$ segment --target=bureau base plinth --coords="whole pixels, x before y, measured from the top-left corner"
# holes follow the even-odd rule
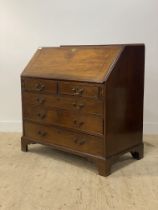
[[[96,159],[96,164],[98,171],[99,175],[107,177],[105,176],[107,176],[111,174],[111,168],[112,162],[111,164],[111,159]]]
[[[130,151],[133,158],[139,160],[143,158],[144,156],[144,144],[140,144],[140,145],[134,148]]]
[[[26,152],[28,151],[28,145],[30,144],[34,144],[38,143],[34,141],[30,141],[28,138],[22,137],[21,140],[21,151]]]
[[[103,176],[107,176],[111,174],[111,169],[112,165],[118,161],[119,161],[121,155],[125,154],[129,152],[130,152],[133,158],[137,160],[139,160],[143,158],[144,156],[144,145],[143,143],[139,145],[138,145],[128,149],[128,150],[122,152],[118,154],[112,156],[105,159],[96,159],[96,164],[98,169],[99,175]]]
[[[142,143],[126,150],[120,153],[107,158],[103,157],[99,157],[91,155],[84,153],[73,151],[72,150],[61,146],[55,145],[43,144],[43,143],[41,144],[46,145],[58,150],[65,151],[69,153],[78,155],[84,157],[90,162],[92,162],[96,164],[96,167],[98,171],[98,174],[105,177],[111,174],[111,169],[112,165],[118,161],[119,161],[121,155],[130,152],[133,158],[137,160],[139,160],[143,158],[144,156],[144,144]],[[31,140],[25,137],[22,137],[21,140],[21,150],[24,152],[28,152],[28,145],[31,144],[41,143],[42,142],[37,142],[31,139]]]
[[[27,152],[28,150],[28,141],[24,140],[26,139],[21,138],[21,149],[23,152]]]

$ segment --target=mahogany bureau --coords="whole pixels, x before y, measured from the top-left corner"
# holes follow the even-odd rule
[[[41,143],[39,144],[48,145],[56,149],[79,155],[91,160],[95,162],[100,175],[105,176],[109,175],[111,171],[111,166],[123,153],[130,152],[133,158],[140,159],[143,157],[143,143],[142,139],[143,123],[143,103],[144,81],[144,44],[138,44],[136,45],[123,45],[73,46],[47,47],[38,49],[34,56],[24,70],[21,76],[22,100],[23,126],[23,135],[21,139],[21,147],[22,151],[28,151],[28,144]]]

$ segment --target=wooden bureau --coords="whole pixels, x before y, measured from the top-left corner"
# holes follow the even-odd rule
[[[22,101],[23,125],[23,135],[21,139],[21,147],[22,151],[28,151],[28,144],[41,143],[39,144],[48,145],[54,148],[82,156],[92,160],[96,163],[100,175],[106,176],[110,174],[111,170],[111,166],[123,153],[130,152],[135,159],[141,159],[143,156],[143,143],[142,139],[143,123],[143,103],[144,81],[144,44],[139,44],[135,45],[111,45],[89,46],[68,46],[39,48],[21,75]]]

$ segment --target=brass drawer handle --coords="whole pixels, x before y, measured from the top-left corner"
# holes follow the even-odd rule
[[[44,113],[38,113],[37,115],[40,119],[44,119],[46,116],[46,114]]]
[[[85,144],[85,142],[87,141],[83,140],[78,144],[81,145]]]
[[[76,120],[73,121],[73,122],[76,127],[80,128],[84,123],[83,121],[80,122]]]
[[[76,137],[74,141],[74,143],[78,145],[79,146],[84,145],[86,142],[87,141],[83,139],[79,139]]]
[[[35,90],[38,91],[43,91],[45,89],[45,85],[40,83],[37,83],[35,86]]]
[[[83,108],[84,106],[85,105],[81,103],[79,104],[78,105],[79,108]]]
[[[84,91],[84,89],[82,88],[75,87],[77,88],[72,88],[73,93],[74,91],[73,95],[82,95],[82,94]]]
[[[43,137],[47,135],[47,132],[39,130],[38,133],[38,135]]]
[[[72,105],[73,105],[73,107],[77,108],[75,109],[80,109],[84,107],[84,104],[80,103],[81,104],[78,104],[74,102]]]
[[[45,102],[45,98],[39,97],[37,97],[36,100],[39,104],[43,104]]]
[[[77,103],[75,102],[72,103],[73,107],[77,107]]]

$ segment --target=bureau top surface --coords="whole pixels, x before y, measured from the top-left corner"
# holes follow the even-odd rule
[[[107,46],[85,46],[77,47],[73,46],[65,47],[46,47],[38,49],[34,56],[24,70],[21,76],[36,77],[53,79],[70,80],[79,81],[96,82],[100,83],[104,82],[107,75],[117,60],[123,49],[123,45],[109,45]]]

